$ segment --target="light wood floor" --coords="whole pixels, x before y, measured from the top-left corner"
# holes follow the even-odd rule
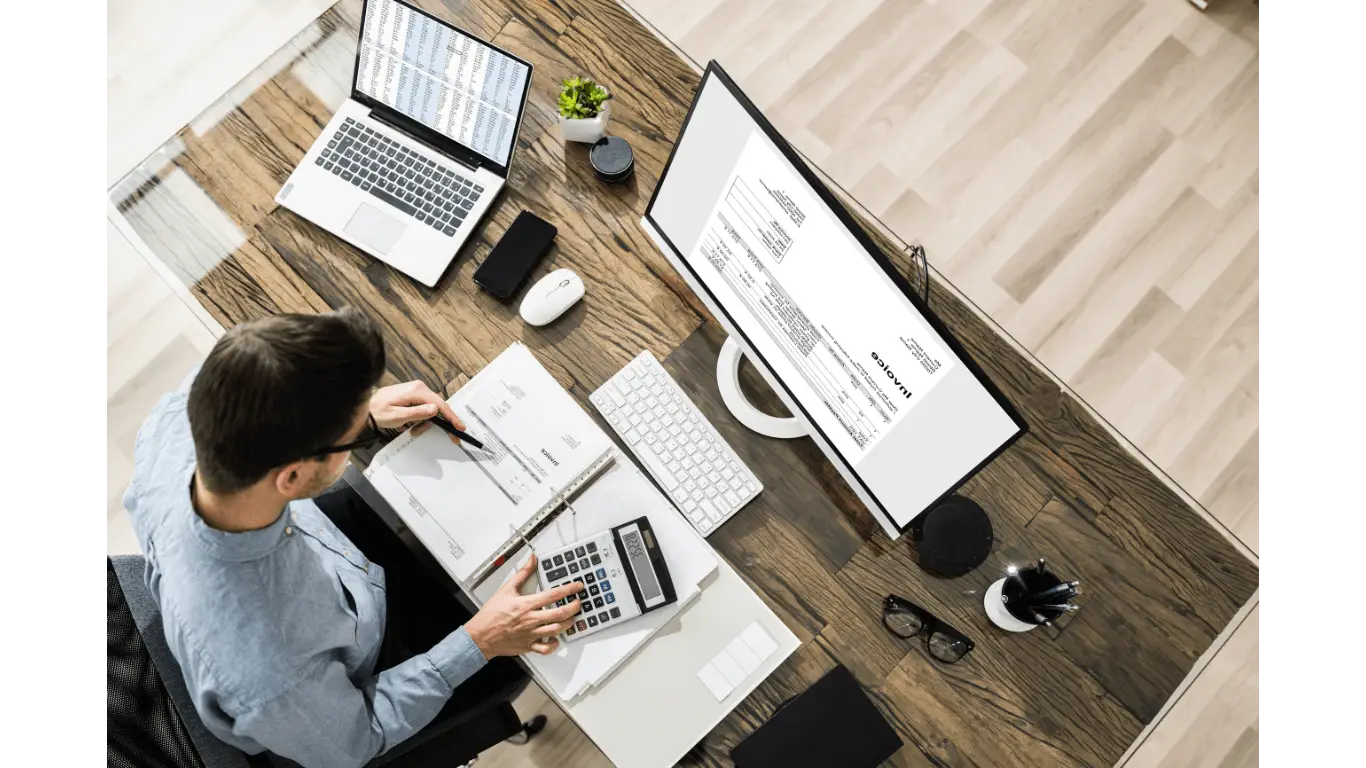
[[[716,58],[796,147],[905,240],[923,242],[935,267],[1256,551],[1257,547],[1258,367],[1258,26],[1253,0],[1219,3],[1204,15],[1182,0],[699,0],[629,0],[628,4],[698,63]]]
[[[1219,4],[1202,16],[1182,0],[1004,1],[972,0],[632,0],[632,8],[697,61],[718,58],[793,142],[903,238],[925,242],[934,265],[1253,549],[1257,550],[1257,370],[1258,71],[1257,16],[1251,1]],[[225,46],[222,25],[194,19],[185,0],[128,0],[110,8],[110,183],[306,24],[327,2],[238,0],[215,5],[250,44]],[[112,228],[109,240],[109,551],[135,550],[118,499],[131,468],[132,435],[149,406],[203,356],[213,337]],[[1258,632],[1255,605],[1127,763],[1131,766],[1256,765]],[[524,717],[546,710],[553,727],[529,747],[502,746],[480,760],[480,766],[599,766],[607,761],[533,686],[518,704]],[[192,51],[209,52],[193,67],[182,66]],[[178,19],[175,36],[153,19]]]

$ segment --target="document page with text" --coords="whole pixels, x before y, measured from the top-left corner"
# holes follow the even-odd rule
[[[483,449],[453,444],[444,431],[433,427],[416,436],[406,432],[377,455],[366,475],[455,578],[463,581],[538,515],[611,450],[612,442],[522,344],[512,345],[448,400],[471,434],[485,445]]]
[[[835,447],[853,463],[859,462],[957,363],[938,337],[874,262],[841,255],[861,247],[781,155],[756,131],[750,135],[688,261],[773,370],[785,382]]]

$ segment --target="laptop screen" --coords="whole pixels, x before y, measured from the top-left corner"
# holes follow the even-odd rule
[[[355,90],[454,140],[500,166],[508,165],[529,80],[530,67],[453,27],[429,17],[395,0],[369,0],[362,26]]]

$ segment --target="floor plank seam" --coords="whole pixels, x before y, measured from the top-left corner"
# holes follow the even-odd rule
[[[1244,614],[1221,642],[1216,638],[1216,642],[1202,654],[1206,659],[1202,666],[1192,674],[1188,673],[1188,682],[1175,692],[1150,723],[1146,724],[1144,731],[1130,746],[1114,768],[1124,768],[1138,753],[1160,724],[1177,706],[1187,693],[1194,688],[1199,679],[1247,621],[1256,611],[1260,601],[1259,589],[1246,608]]]

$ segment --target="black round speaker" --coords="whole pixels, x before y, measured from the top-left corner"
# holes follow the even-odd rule
[[[596,174],[600,179],[612,183],[623,181],[632,175],[634,168],[634,160],[632,148],[625,140],[618,137],[604,137],[595,143],[590,150],[590,161]]]
[[[920,565],[926,571],[939,576],[952,577],[964,575],[981,565],[989,555],[993,542],[993,530],[989,516],[975,501],[958,495],[950,495],[914,520],[911,529]]]

